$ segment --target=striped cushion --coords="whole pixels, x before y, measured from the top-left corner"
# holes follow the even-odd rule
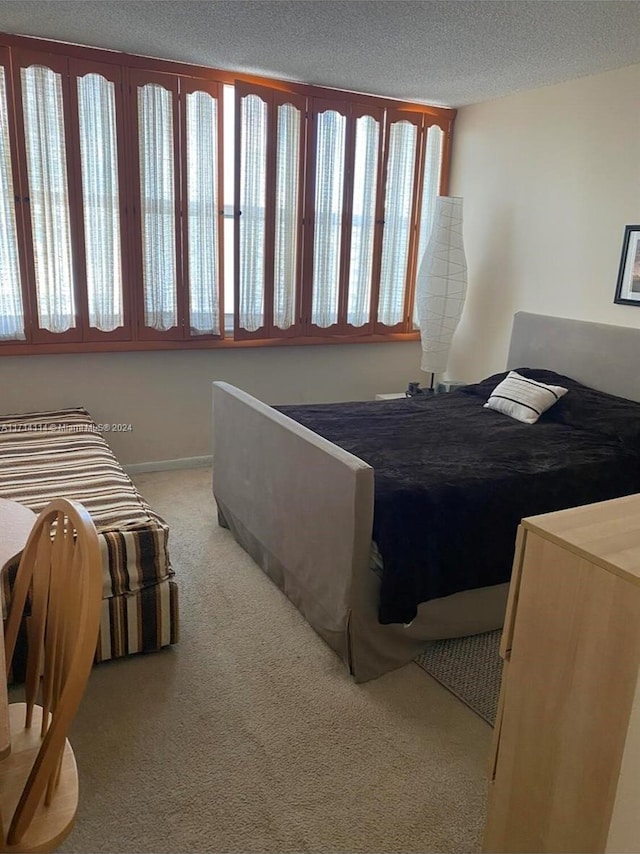
[[[168,528],[165,522],[151,510],[117,460],[87,411],[80,407],[50,412],[0,417],[0,497],[17,501],[38,513],[54,496],[79,500],[87,509],[98,529],[103,559],[103,598],[133,593],[156,584],[173,576],[167,549]]]
[[[487,402],[484,406],[502,413],[524,423],[532,424],[536,422],[540,415],[556,403],[568,391],[564,387],[545,384],[525,377],[514,371],[510,371],[506,378],[494,388]]]
[[[166,580],[156,585],[140,590],[134,594],[108,598],[103,600],[100,626],[95,657],[97,663],[133,654],[154,652],[168,645],[177,643],[179,639],[178,589],[174,581]],[[10,683],[24,681],[27,651],[26,627],[24,622],[20,629],[9,678]],[[10,594],[6,571],[2,576],[2,587],[8,598]]]

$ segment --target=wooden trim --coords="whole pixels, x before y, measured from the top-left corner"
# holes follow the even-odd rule
[[[426,148],[426,134],[424,130],[424,118],[422,115],[418,129],[414,164],[413,193],[410,231],[405,284],[404,331],[409,331],[412,327],[412,318],[413,296],[415,284],[418,235],[418,230],[420,218],[419,198],[421,193],[421,183],[423,159],[422,153]]]
[[[25,236],[29,232],[25,222],[23,197],[27,195],[27,185],[23,185],[24,176],[19,156],[20,149],[16,121],[18,113],[15,100],[14,73],[9,48],[0,46],[0,63],[4,69],[9,142],[11,175],[13,186],[17,244],[18,263],[24,320],[24,330],[26,342],[31,343],[32,315],[31,294],[28,285],[29,266],[28,261],[28,253]]]
[[[312,301],[314,225],[316,170],[317,123],[313,113],[313,98],[307,100],[306,129],[304,209],[303,234],[302,281],[300,304],[300,322],[303,336],[307,336],[310,330],[312,311]]]
[[[234,226],[233,231],[234,285],[233,330],[234,340],[241,340],[241,334],[239,310],[240,276],[240,236],[239,219],[241,215],[240,204],[240,176],[241,126],[241,90],[237,83],[234,86],[234,121],[235,125],[234,132],[234,194],[233,217]]]
[[[353,221],[353,184],[355,160],[355,130],[356,118],[354,114],[354,105],[346,104],[346,118],[343,170],[342,208],[341,247],[339,267],[338,304],[338,315],[337,332],[344,334],[348,327],[348,306],[350,267],[350,256]]]
[[[413,328],[413,310],[415,298],[419,242],[419,229],[422,211],[422,201],[424,186],[424,176],[426,165],[426,155],[428,136],[428,129],[423,122],[419,134],[416,155],[416,171],[414,181],[413,213],[411,228],[411,236],[407,269],[407,279],[405,287],[405,322],[407,331]]]
[[[279,79],[263,77],[256,75],[237,73],[233,75],[235,81],[254,86],[267,86],[273,89],[301,94],[311,98],[318,98],[324,100],[339,100],[344,102],[368,105],[379,108],[394,109],[401,109],[431,116],[437,120],[445,122],[453,120],[457,113],[456,109],[371,94]]]
[[[443,128],[444,134],[441,163],[440,182],[440,195],[445,196],[449,195],[451,164],[452,147],[453,141],[453,117],[449,121],[446,129]]]
[[[26,337],[30,343],[35,343],[34,331],[38,329],[38,308],[33,241],[33,226],[31,218],[30,199],[30,191],[28,175],[26,136],[26,128],[22,92],[21,68],[24,64],[21,53],[12,49],[11,53],[12,65],[12,78],[15,85],[14,94],[16,137],[16,149],[19,173],[18,180],[20,187],[20,212],[24,231],[22,243],[24,248],[25,274],[23,287],[27,294],[27,303],[29,307],[29,315],[25,317],[25,322],[29,331]]]
[[[137,55],[114,50],[0,32],[0,44],[15,48],[45,51],[54,54],[61,54],[67,57],[153,70],[158,72],[189,77],[196,77],[217,82],[232,84],[237,82],[295,93],[310,97],[329,98],[393,108],[398,108],[427,114],[433,117],[455,119],[457,109],[356,92],[248,74],[172,60]]]
[[[218,106],[219,110],[218,121],[218,170],[217,174],[218,192],[218,219],[217,223],[219,255],[219,288],[218,292],[219,300],[218,315],[219,313],[218,324],[221,338],[225,338],[225,266],[226,262],[224,236],[224,185],[225,163],[224,140],[224,86],[220,83]]]
[[[70,63],[68,60],[67,87],[65,102],[65,129],[71,233],[72,251],[74,267],[75,299],[78,325],[85,336],[89,328],[86,265],[86,251],[84,229],[84,205],[82,189],[79,126],[79,110],[76,80],[74,75],[72,86]],[[67,123],[67,113],[70,119]]]
[[[380,287],[382,252],[383,241],[385,210],[386,178],[386,151],[388,134],[385,117],[381,123],[379,137],[376,214],[376,227],[374,238],[371,298],[370,316],[371,322],[371,331],[375,333],[377,322]]]
[[[27,50],[41,51],[81,60],[93,61],[149,70],[172,75],[180,75],[227,83],[233,83],[237,76],[234,72],[172,60],[136,55],[116,50],[87,46],[64,42],[6,33],[0,33],[0,45]]]
[[[269,337],[273,336],[274,298],[274,289],[275,237],[276,183],[277,131],[277,111],[274,104],[273,91],[269,90],[267,94],[266,133],[265,208],[264,247],[264,264],[263,275],[264,279],[263,312],[264,326]]]
[[[222,349],[241,349],[254,347],[313,346],[329,344],[359,344],[404,343],[418,341],[420,336],[418,332],[406,333],[375,334],[367,335],[317,335],[295,338],[231,339],[199,338],[187,341],[166,339],[152,340],[135,340],[123,342],[98,341],[37,345],[19,342],[0,342],[0,357],[5,356],[59,354],[75,354],[91,352],[123,352],[175,350]]]
[[[124,183],[121,187],[122,196],[121,201],[122,208],[121,219],[125,226],[125,230],[121,236],[123,253],[124,275],[126,274],[127,292],[125,297],[129,310],[131,321],[130,325],[132,338],[135,338],[141,319],[139,299],[142,285],[138,264],[140,237],[136,211],[139,204],[138,173],[138,145],[136,103],[132,95],[128,68],[123,68],[121,101],[122,107],[122,158],[121,175]]]

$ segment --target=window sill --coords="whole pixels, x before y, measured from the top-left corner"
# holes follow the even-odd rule
[[[407,333],[377,334],[362,336],[351,335],[339,336],[314,336],[285,339],[256,339],[236,341],[230,339],[182,341],[135,341],[68,343],[59,343],[35,344],[15,342],[0,342],[0,356],[71,354],[76,353],[107,352],[135,352],[181,350],[203,350],[238,349],[289,346],[307,346],[353,344],[371,344],[418,341],[420,336],[418,331]]]

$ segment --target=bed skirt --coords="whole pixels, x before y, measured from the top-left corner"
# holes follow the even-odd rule
[[[379,623],[377,613],[379,578],[372,568],[354,586],[349,601],[329,612],[319,596],[305,582],[304,573],[285,566],[252,534],[238,517],[216,496],[219,525],[230,530],[236,540],[295,606],[316,632],[343,661],[356,682],[368,681],[409,662],[422,652],[431,641],[473,635],[503,627],[508,589],[507,583],[465,591],[421,604],[416,619],[409,625]]]

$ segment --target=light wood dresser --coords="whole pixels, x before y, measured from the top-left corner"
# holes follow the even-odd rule
[[[519,528],[502,645],[503,677],[491,757],[488,812],[483,849],[491,852],[640,852],[640,687],[638,680],[640,657],[640,495],[636,495],[525,519]]]

